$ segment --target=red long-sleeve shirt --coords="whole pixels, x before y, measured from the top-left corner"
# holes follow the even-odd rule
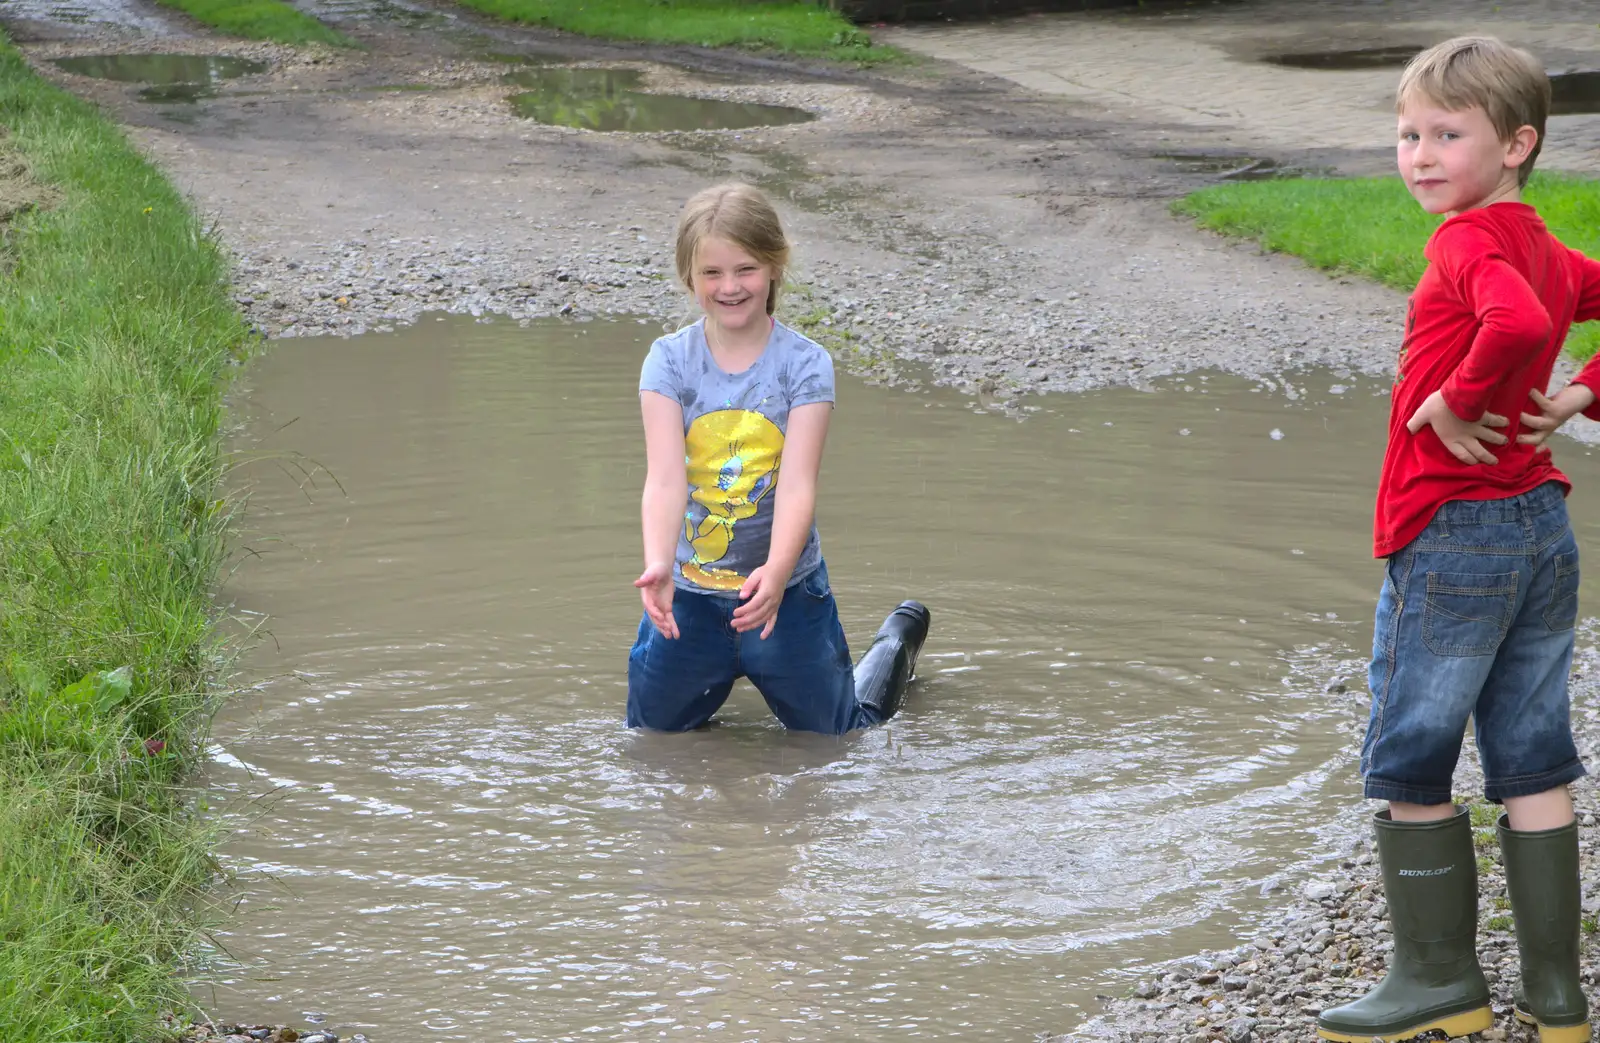
[[[1391,406],[1390,433],[1378,490],[1374,530],[1374,556],[1385,557],[1403,548],[1424,529],[1439,506],[1448,501],[1510,498],[1552,479],[1571,485],[1546,454],[1516,443],[1520,413],[1537,411],[1529,396],[1531,389],[1546,391],[1558,353],[1573,322],[1600,318],[1600,263],[1562,245],[1546,228],[1533,208],[1521,203],[1499,203],[1462,213],[1443,222],[1424,251],[1430,263],[1411,298]],[[1508,417],[1507,445],[1490,447],[1499,463],[1466,465],[1456,460],[1430,426],[1409,434],[1406,422],[1429,395],[1438,390],[1456,417],[1475,420],[1488,411]],[[1600,392],[1599,355],[1573,380]],[[1600,401],[1587,413],[1600,420]]]

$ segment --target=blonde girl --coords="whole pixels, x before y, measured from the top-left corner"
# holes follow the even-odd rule
[[[641,371],[640,392],[648,465],[642,503],[644,570],[636,582],[645,611],[629,661],[628,725],[666,731],[692,730],[712,719],[741,675],[750,678],[780,721],[790,729],[837,734],[884,721],[898,709],[928,625],[927,609],[906,601],[889,616],[861,665],[853,670],[814,523],[816,487],[835,392],[832,360],[823,348],[772,317],[791,252],[776,210],[758,190],[739,183],[702,190],[686,204],[678,224],[676,270],[704,317],[654,343]]]

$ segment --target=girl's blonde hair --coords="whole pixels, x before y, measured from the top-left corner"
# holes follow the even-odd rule
[[[700,244],[709,237],[724,239],[750,254],[756,261],[769,269],[771,277],[765,312],[770,316],[774,312],[780,286],[790,259],[790,246],[776,211],[764,194],[750,185],[734,182],[708,188],[694,195],[684,207],[679,221],[676,240],[676,269],[680,281],[693,293],[693,273]]]

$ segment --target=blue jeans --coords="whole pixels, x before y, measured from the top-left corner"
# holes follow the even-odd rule
[[[1426,805],[1449,803],[1453,776],[1469,715],[1473,720],[1485,778],[1485,795],[1492,801],[1541,793],[1585,775],[1572,739],[1567,681],[1573,653],[1579,579],[1578,548],[1568,522],[1563,487],[1551,481],[1521,496],[1495,500],[1446,502],[1418,538],[1389,558],[1377,611],[1373,657],[1369,673],[1372,707],[1361,763],[1366,797]]]
[[[736,679],[748,676],[785,728],[836,735],[880,722],[874,708],[857,703],[850,653],[829,584],[826,564],[821,565],[785,591],[773,632],[763,641],[759,630],[740,633],[733,631],[730,620],[739,600],[677,589],[672,608],[680,636],[674,640],[664,639],[645,615],[629,658],[628,726],[681,732],[704,725],[725,702]]]

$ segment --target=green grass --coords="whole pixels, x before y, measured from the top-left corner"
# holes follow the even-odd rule
[[[229,508],[218,495],[220,401],[229,361],[247,346],[248,332],[226,292],[226,260],[177,192],[90,106],[39,80],[0,34],[0,126],[10,130],[2,143],[54,187],[54,206],[22,214],[0,230],[0,1038],[8,1043],[153,1041],[164,1038],[161,1016],[188,1003],[179,972],[198,948],[197,903],[214,870],[206,828],[180,787],[201,756],[216,646],[210,596],[229,524]]]
[[[805,0],[457,0],[464,5],[504,20],[544,26],[595,37],[716,47],[731,47],[862,64],[908,61],[908,56],[897,49],[872,45],[870,37],[826,5]]]
[[[1501,806],[1488,801],[1475,799],[1468,803],[1471,823],[1475,827],[1494,827],[1502,813]]]
[[[349,38],[281,0],[157,0],[163,5],[184,12],[196,20],[229,35],[251,39],[267,40],[292,45],[319,43],[335,46],[354,46]]]
[[[1293,254],[1320,269],[1357,274],[1406,291],[1413,289],[1426,266],[1421,250],[1441,220],[1421,210],[1397,176],[1358,179],[1285,179],[1206,188],[1174,203],[1174,211],[1195,218],[1201,226],[1228,235],[1254,239],[1271,251]],[[1535,173],[1524,194],[1525,201],[1536,207],[1552,232],[1566,244],[1593,256],[1600,255],[1600,181]],[[1600,324],[1586,323],[1573,328],[1566,347],[1573,356],[1587,360],[1600,346]]]

